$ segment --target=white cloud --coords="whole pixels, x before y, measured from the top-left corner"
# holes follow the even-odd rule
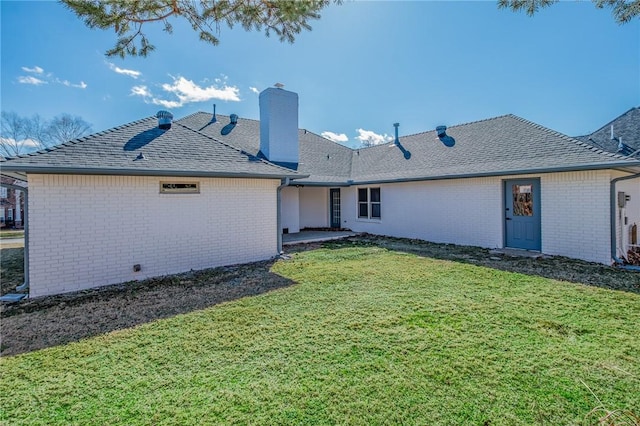
[[[150,91],[148,90],[146,86],[142,85],[140,86],[133,86],[131,89],[131,95],[135,95],[145,97],[150,97],[152,96]]]
[[[386,143],[392,141],[393,137],[386,134],[382,135],[376,133],[372,131],[361,129],[356,129],[359,135],[354,138],[359,140],[363,146],[372,146]]]
[[[256,87],[252,87],[250,86],[249,88],[251,92],[256,93],[254,94],[258,94],[260,93],[258,89]]]
[[[24,84],[39,85],[43,84],[47,84],[47,82],[43,80],[36,78],[32,76],[19,76],[18,78],[18,82]]]
[[[173,77],[173,84],[166,83],[161,86],[164,91],[177,97],[177,99],[164,99],[157,97],[145,86],[133,86],[130,94],[143,97],[145,102],[163,106],[167,108],[177,108],[189,103],[208,101],[214,99],[229,101],[240,101],[238,88],[234,86],[230,86],[225,83],[221,86],[212,85],[207,87],[201,87],[192,81],[182,77]],[[223,81],[217,78],[216,81]]]
[[[119,74],[126,75],[135,79],[136,79],[141,76],[142,73],[139,71],[128,69],[121,68],[112,63],[108,62],[107,63],[110,69]]]
[[[31,73],[42,74],[44,71],[41,67],[37,66],[32,67],[34,68],[22,67],[22,69],[23,71]]]
[[[182,106],[183,104],[179,101],[174,101],[155,98],[151,98],[151,103],[158,105],[164,106],[166,108],[177,108]]]
[[[348,142],[348,138],[346,134],[342,133],[343,134],[337,134],[333,132],[327,131],[321,133],[321,136],[332,141],[340,143]]]
[[[87,85],[85,82],[81,81],[77,84],[72,83],[67,80],[64,80],[56,79],[56,83],[57,82],[64,85],[68,87],[80,88],[81,89],[86,89]]]
[[[233,86],[229,86],[225,84],[220,88],[214,85],[207,87],[200,87],[192,81],[188,80],[183,77],[174,78],[173,84],[163,84],[162,87],[164,90],[177,96],[182,104],[206,101],[214,99],[229,101],[240,101],[238,88]]]
[[[22,70],[29,73],[37,74],[39,78],[32,76],[18,76],[18,82],[24,84],[39,85],[51,83],[56,83],[61,84],[67,87],[86,89],[87,85],[83,80],[78,83],[71,83],[70,81],[56,77],[50,72],[44,74],[44,69],[38,66],[31,68],[22,66]]]

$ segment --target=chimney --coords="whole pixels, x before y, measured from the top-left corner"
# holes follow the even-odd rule
[[[158,127],[161,129],[166,130],[171,128],[171,124],[172,122],[173,116],[170,112],[162,110],[157,112],[156,116],[158,119]]]
[[[279,86],[266,89],[259,94],[260,118],[260,151],[270,161],[291,168],[296,168],[299,161],[298,134],[298,97],[296,93],[284,90]]]

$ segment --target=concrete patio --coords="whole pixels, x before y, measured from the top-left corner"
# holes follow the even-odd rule
[[[288,245],[335,240],[358,235],[358,233],[349,231],[306,231],[304,230],[297,233],[283,234],[283,245]]]

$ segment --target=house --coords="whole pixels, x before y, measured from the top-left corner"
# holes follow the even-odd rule
[[[15,228],[19,229],[23,227],[24,207],[24,198],[23,194],[25,190],[26,183],[22,181],[3,176],[0,176],[0,228]]]
[[[28,249],[30,297],[35,297],[171,273],[269,258],[279,254],[281,233],[310,228],[347,228],[359,232],[495,248],[512,247],[610,264],[618,255],[616,229],[623,227],[615,193],[619,185],[631,183],[630,199],[640,199],[640,160],[600,149],[516,116],[508,115],[402,137],[396,124],[396,138],[392,143],[361,149],[349,149],[298,127],[298,95],[280,88],[268,88],[260,94],[260,121],[201,112],[174,121],[167,112],[70,142],[50,150],[1,162],[3,174],[26,174],[29,185]]]

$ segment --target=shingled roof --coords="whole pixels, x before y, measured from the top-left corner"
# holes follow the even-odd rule
[[[31,173],[67,173],[92,174],[145,175],[217,177],[240,177],[269,178],[300,177],[305,175],[276,165],[175,122],[169,130],[159,129],[156,117],[151,117],[68,142],[53,148],[5,160],[0,163],[3,171],[17,171]]]
[[[450,148],[443,145],[438,139],[435,131],[400,137],[398,145],[391,143],[353,150],[323,138],[305,130],[299,130],[300,163],[297,171],[310,176],[295,182],[302,184],[346,185],[350,184],[450,178],[613,168],[626,169],[640,167],[640,162],[598,149],[590,145],[513,115],[507,115],[448,128],[446,132],[456,140],[456,145]],[[238,147],[259,157],[260,142],[259,121],[239,119],[236,126],[231,127],[229,117],[217,114],[215,121],[210,113],[198,112],[177,121],[182,124]]]
[[[441,143],[434,131],[399,138],[400,146],[391,143],[358,150],[354,156],[352,171],[352,180],[358,183],[487,176],[614,168],[639,167],[640,162],[602,151],[580,141],[513,115],[507,115],[480,121],[449,127],[446,133],[455,139],[455,146],[448,147]]]
[[[580,140],[606,151],[616,153],[620,151],[620,142],[629,147],[632,153],[640,149],[640,107],[634,107],[597,130],[588,135],[576,137]],[[611,126],[613,126],[614,138],[611,138]],[[636,155],[640,157],[640,152],[636,152]]]
[[[296,171],[273,164],[265,160],[260,151],[260,121],[240,118],[234,126],[228,116],[198,112],[173,122],[172,129],[160,130],[154,116],[67,143],[49,150],[10,159],[1,163],[3,170],[48,173],[137,174],[147,175],[294,178],[298,184],[339,186],[354,184],[504,175],[602,169],[640,171],[640,158],[633,159],[603,150],[574,138],[559,133],[513,115],[507,115],[450,127],[446,131],[457,142],[450,148],[439,141],[435,131],[400,137],[398,145],[394,142],[367,148],[351,149],[303,129],[298,130],[300,160]]]
[[[299,161],[297,171],[302,174],[310,176],[296,181],[308,184],[346,184],[351,175],[352,151],[351,149],[303,129],[299,129],[298,133],[299,143]],[[240,118],[235,126],[231,125],[229,116],[219,115],[213,121],[213,114],[199,112],[177,120],[178,123],[239,148],[256,156],[262,157],[260,150],[260,121]]]

